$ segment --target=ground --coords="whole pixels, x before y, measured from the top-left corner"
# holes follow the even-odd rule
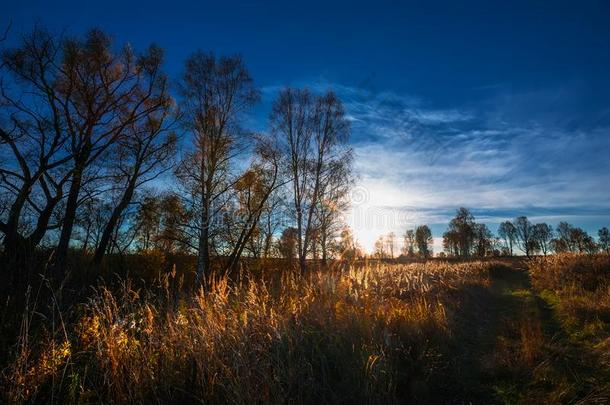
[[[211,277],[204,289],[194,289],[181,279],[188,271],[157,272],[155,280],[145,280],[133,265],[146,259],[134,257],[128,261],[131,278],[116,278],[117,282],[101,281],[70,306],[59,301],[55,292],[45,295],[43,285],[35,301],[15,313],[15,323],[5,322],[5,340],[2,394],[8,403],[61,401],[67,403],[165,403],[179,400],[188,403],[460,403],[608,403],[610,390],[610,256],[563,255],[550,257],[404,263],[381,262],[337,263],[330,269],[313,270],[306,274],[290,271],[287,262],[234,276]],[[174,268],[172,259],[156,257],[159,268]]]

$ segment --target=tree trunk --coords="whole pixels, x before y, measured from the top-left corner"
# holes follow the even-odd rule
[[[105,254],[114,231],[121,216],[131,201],[133,196],[136,184],[137,176],[134,175],[130,180],[128,185],[118,205],[114,209],[109,220],[104,229],[98,246],[94,254],[92,263],[95,267],[100,265]]]
[[[85,253],[87,253],[88,249],[89,242],[90,236],[91,221],[90,220],[87,224],[86,230],[85,239],[83,243],[83,247],[82,248]]]
[[[196,276],[195,285],[198,286],[205,282],[206,272],[209,268],[210,259],[209,258],[209,211],[205,197],[202,197],[203,202],[202,221],[198,246],[198,253],[196,271]]]
[[[208,239],[209,233],[207,227],[203,226],[200,232],[199,242],[198,247],[198,253],[196,271],[196,278],[195,283],[197,286],[202,284],[205,280],[206,274],[206,270],[208,269],[209,261],[209,248]]]
[[[323,232],[323,234],[321,238],[321,247],[322,253],[321,251],[322,258],[321,258],[323,266],[326,266],[327,262],[327,236],[324,234],[327,232]]]
[[[251,215],[246,222],[246,227],[242,231],[232,252],[230,258],[227,268],[228,270],[235,271],[242,255],[245,247],[247,243],[250,239],[256,227],[259,222],[262,211],[259,207],[259,213],[253,218]],[[260,204],[263,205],[264,201]]]
[[[82,177],[84,164],[82,162],[76,166],[73,174],[68,196],[66,206],[60,237],[56,250],[55,264],[54,267],[55,276],[58,277],[58,281],[64,278],[66,261],[69,245],[75,221],[79,195],[82,181]]]
[[[17,249],[19,245],[19,241],[20,237],[18,229],[19,229],[19,221],[21,213],[34,182],[31,180],[23,184],[15,200],[11,206],[6,224],[5,225],[6,230],[3,243],[4,245],[4,251],[7,256],[10,256],[17,253]]]

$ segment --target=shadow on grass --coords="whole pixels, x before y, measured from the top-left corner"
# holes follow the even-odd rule
[[[556,316],[552,307],[534,293],[526,270],[500,265],[490,269],[490,283],[488,287],[472,285],[453,293],[453,301],[460,304],[454,308],[449,320],[453,333],[443,353],[447,367],[439,373],[436,380],[429,383],[429,403],[608,403],[608,376],[595,353],[587,348],[572,342]]]

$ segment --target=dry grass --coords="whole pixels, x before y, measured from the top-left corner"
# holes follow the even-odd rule
[[[46,401],[53,397],[68,402],[160,402],[179,399],[190,401],[247,403],[268,402],[392,402],[421,395],[426,381],[432,375],[449,333],[448,311],[453,312],[460,303],[449,300],[452,292],[470,285],[488,285],[490,264],[429,264],[400,266],[385,265],[341,272],[315,272],[304,278],[287,272],[278,283],[250,279],[232,285],[227,278],[215,279],[206,292],[200,291],[192,297],[172,293],[171,278],[166,278],[164,288],[155,290],[134,290],[127,281],[117,292],[99,286],[94,297],[77,311],[80,315],[68,335],[56,334],[24,345],[7,371],[7,399],[11,402]]]
[[[550,313],[546,322],[550,324],[554,333],[553,361],[567,371],[559,376],[555,375],[551,378],[564,380],[565,392],[577,393],[578,403],[607,403],[610,399],[610,311],[610,254],[593,255],[563,254],[554,256],[535,258],[529,265],[533,288]]]
[[[582,255],[566,254],[536,259],[530,265],[533,286],[556,310],[563,325],[575,338],[598,340],[606,340],[610,335],[610,255],[606,254],[592,256]]]
[[[522,262],[501,262],[374,264],[341,271],[315,271],[303,276],[289,272],[260,271],[256,277],[213,277],[205,291],[182,293],[181,277],[166,273],[157,284],[134,284],[129,278],[117,285],[99,285],[85,302],[66,310],[39,311],[34,303],[25,307],[18,343],[5,353],[7,366],[3,369],[2,398],[5,402],[128,403],[204,402],[209,403],[440,403],[599,402],[607,399],[603,364],[595,368],[591,359],[603,359],[603,350],[608,347],[606,314],[608,310],[608,257],[563,256],[534,259],[529,264],[533,290],[526,272],[515,270]],[[594,336],[595,351],[591,353],[561,337],[561,327],[583,335]],[[551,301],[550,309],[540,303],[542,297]],[[555,315],[563,320],[560,326],[552,325]]]

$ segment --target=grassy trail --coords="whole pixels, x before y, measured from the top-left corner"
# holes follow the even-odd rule
[[[479,324],[485,329],[479,332],[473,356],[478,365],[478,373],[481,379],[481,391],[490,393],[495,401],[502,403],[608,403],[609,397],[610,367],[602,362],[599,352],[576,340],[563,327],[553,306],[543,299],[532,287],[527,270],[522,266],[513,269],[501,268],[493,271],[486,310],[479,317]]]

